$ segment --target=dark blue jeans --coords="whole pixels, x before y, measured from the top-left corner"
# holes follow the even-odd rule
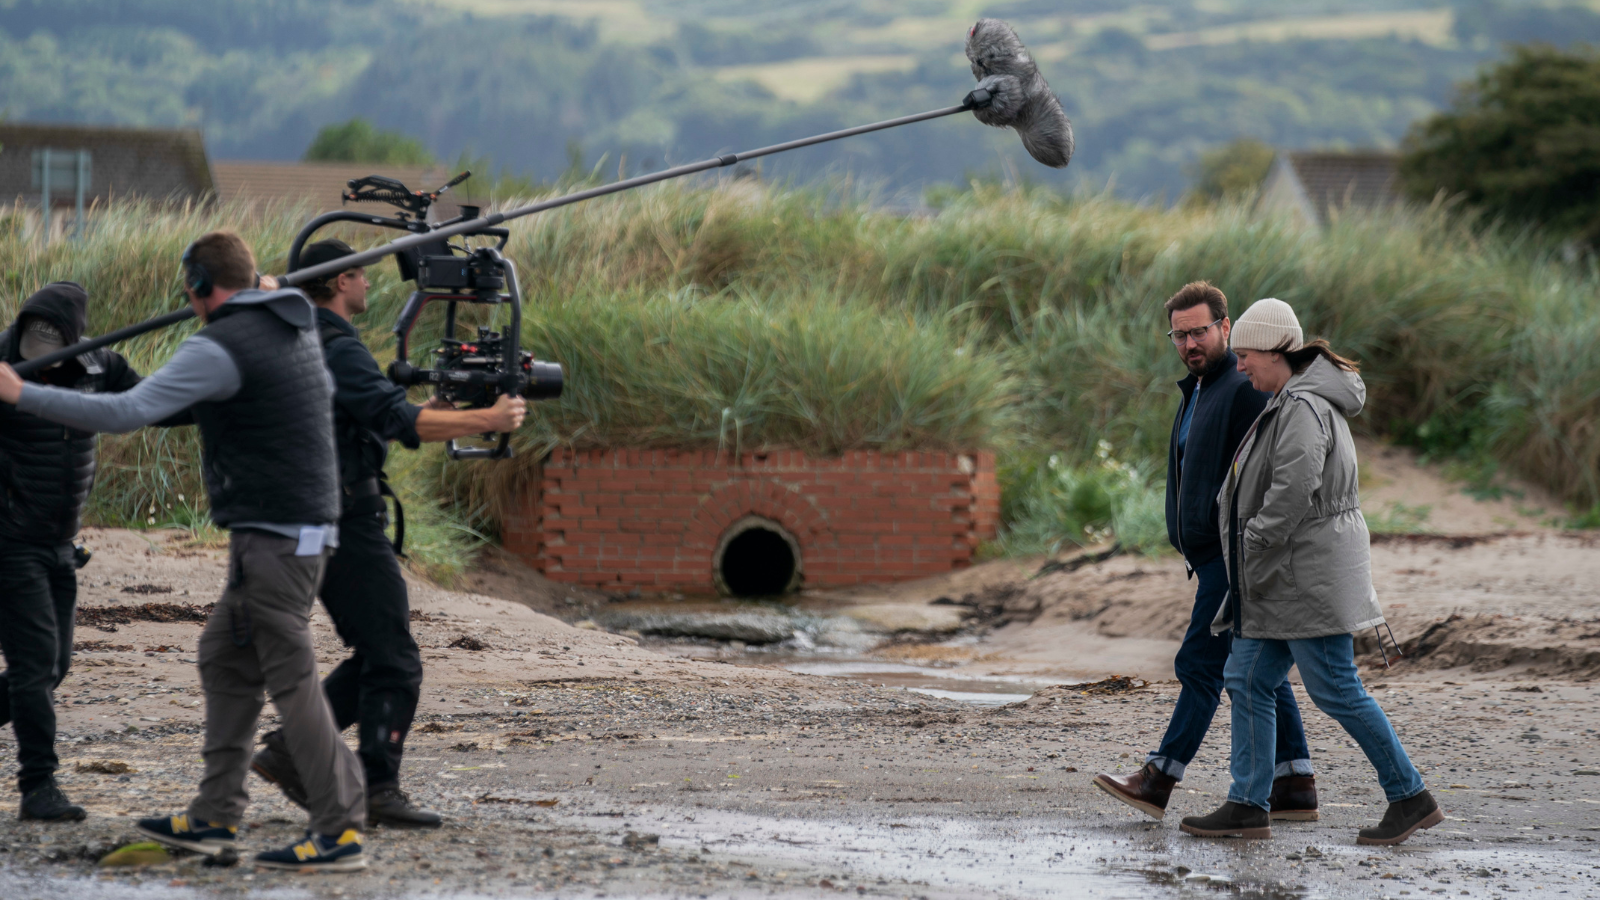
[[[1220,555],[1194,568],[1198,586],[1190,624],[1174,663],[1175,673],[1182,687],[1169,726],[1158,749],[1148,756],[1147,761],[1174,778],[1182,779],[1187,765],[1193,760],[1211,725],[1224,688],[1224,672],[1232,645],[1231,631],[1214,636],[1209,629],[1229,589],[1225,561]],[[1313,774],[1299,709],[1288,681],[1282,680],[1275,689],[1276,729],[1275,776]]]

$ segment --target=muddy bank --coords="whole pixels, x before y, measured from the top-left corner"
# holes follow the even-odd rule
[[[1600,675],[1600,551],[1593,534],[1542,531],[1476,535],[1407,535],[1378,537],[1372,551],[1375,588],[1405,657],[1386,678],[1452,671],[1461,677],[1592,679]],[[1090,681],[1118,671],[1155,679],[1172,678],[1171,662],[1188,623],[1194,588],[1176,557],[1118,556],[1077,567],[1052,569],[1035,564],[1035,572],[955,596],[976,623],[985,623],[982,641],[957,647],[934,639],[891,649],[896,658],[939,660],[957,665],[953,671]],[[1357,635],[1363,665],[1383,669],[1374,633]],[[952,595],[942,584],[930,583],[923,588],[924,604]]]

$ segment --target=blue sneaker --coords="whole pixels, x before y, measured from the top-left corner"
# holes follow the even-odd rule
[[[308,831],[306,839],[280,850],[263,852],[256,855],[255,864],[260,868],[315,872],[343,872],[364,869],[368,865],[362,847],[360,831],[348,829],[337,837],[316,834]]]
[[[144,818],[138,821],[136,829],[139,833],[164,845],[214,856],[226,850],[230,851],[236,848],[237,827],[225,826],[207,822],[191,821],[187,814],[167,817]]]

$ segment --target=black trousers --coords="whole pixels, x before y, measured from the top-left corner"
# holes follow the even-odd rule
[[[340,545],[328,562],[319,595],[343,642],[355,652],[329,674],[322,684],[340,730],[358,723],[358,755],[365,769],[369,796],[374,790],[397,784],[403,748],[419,699],[423,672],[420,651],[410,631],[407,589],[393,548],[384,532],[384,513],[347,516],[340,524]]]
[[[19,763],[18,786],[23,794],[51,780],[59,764],[55,749],[56,721],[53,693],[66,676],[71,661],[77,584],[71,543],[39,544],[0,541],[0,645],[7,668],[0,676],[0,725],[11,722],[17,739]]]

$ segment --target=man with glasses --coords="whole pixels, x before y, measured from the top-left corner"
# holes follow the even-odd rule
[[[1094,786],[1159,820],[1163,817],[1170,794],[1201,746],[1220,700],[1224,669],[1231,647],[1231,631],[1212,636],[1209,626],[1229,590],[1218,524],[1217,496],[1238,447],[1272,396],[1254,389],[1237,367],[1237,357],[1229,348],[1230,323],[1225,294],[1203,280],[1186,285],[1166,302],[1171,340],[1189,375],[1177,383],[1182,397],[1170,441],[1165,512],[1170,540],[1183,556],[1187,572],[1198,582],[1191,620],[1173,666],[1182,688],[1163,740],[1139,771],[1126,775],[1098,774]],[[1272,819],[1313,820],[1318,818],[1315,784],[1299,710],[1287,680],[1277,690],[1276,771],[1269,809]]]

